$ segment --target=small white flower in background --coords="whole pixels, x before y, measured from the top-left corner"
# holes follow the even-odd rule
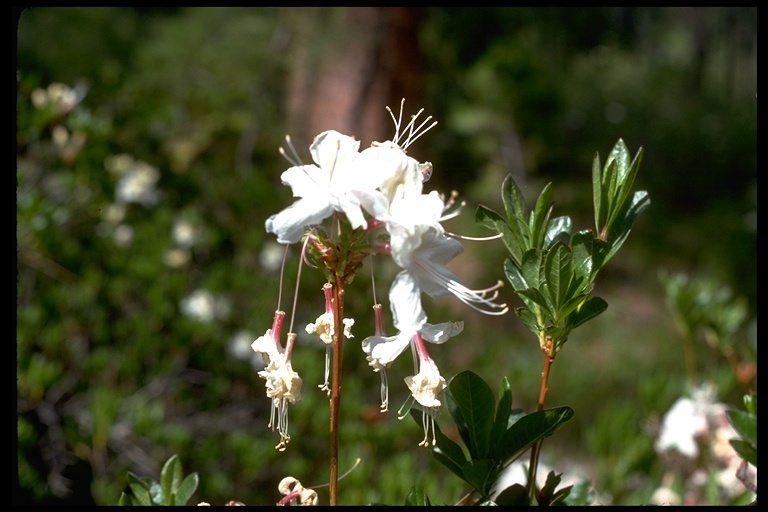
[[[134,159],[130,154],[124,153],[119,153],[121,154],[109,155],[105,160],[105,168],[112,174],[117,177],[123,176],[131,167],[134,163]]]
[[[159,198],[159,194],[155,187],[160,175],[158,169],[145,162],[140,161],[135,163],[126,173],[121,176],[116,186],[115,194],[116,200],[120,203],[137,203],[146,206],[151,206],[157,203]]]
[[[216,306],[216,299],[212,293],[203,289],[198,289],[182,300],[180,304],[181,312],[188,317],[204,322],[210,322],[215,318]]]
[[[176,245],[182,248],[190,248],[199,240],[199,230],[195,224],[185,219],[181,218],[175,220],[172,229],[172,238]]]
[[[191,259],[191,255],[189,251],[185,249],[177,248],[173,248],[167,250],[164,254],[163,260],[166,265],[171,268],[179,268],[183,266]]]
[[[129,246],[133,239],[134,233],[133,227],[125,224],[119,224],[115,229],[113,233],[113,239],[116,245],[123,248]]]
[[[264,242],[264,244],[259,254],[259,263],[267,271],[272,272],[280,270],[285,252],[285,246],[271,241]]]
[[[265,364],[263,358],[258,353],[253,350],[252,345],[254,339],[252,332],[245,330],[240,330],[230,338],[228,347],[230,355],[239,360],[249,362],[257,372],[265,368]]]

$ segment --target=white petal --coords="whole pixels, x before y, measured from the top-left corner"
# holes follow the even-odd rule
[[[389,292],[390,307],[393,315],[393,322],[395,326],[399,331],[416,332],[420,331],[427,318],[421,303],[420,290],[410,273],[402,271],[394,279]]]

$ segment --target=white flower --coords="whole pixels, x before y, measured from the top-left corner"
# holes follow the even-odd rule
[[[158,192],[155,187],[160,175],[159,171],[148,163],[139,161],[134,163],[128,172],[121,176],[116,186],[115,195],[118,203],[136,203],[148,206],[154,205],[158,200]]]
[[[454,296],[477,311],[491,315],[501,315],[508,311],[506,304],[499,304],[495,302],[501,283],[483,290],[472,290],[463,285],[458,281],[458,277],[445,266],[450,261],[463,251],[461,243],[452,238],[432,232],[426,232],[422,238],[421,244],[412,251],[410,258],[410,265],[403,270],[397,277],[395,282],[409,289],[415,287],[434,298],[450,295]],[[496,292],[488,297],[490,292]]]
[[[439,370],[432,359],[421,360],[419,373],[414,376],[409,376],[404,378],[406,384],[415,400],[424,407],[429,408],[436,408],[441,406],[441,402],[438,398],[440,394],[446,386],[446,380],[440,375]]]
[[[182,300],[180,306],[182,313],[191,318],[204,322],[209,322],[213,320],[215,316],[216,299],[212,293],[203,289],[198,289]]]
[[[353,229],[364,227],[367,223],[362,210],[360,201],[353,191],[373,189],[373,185],[366,178],[366,174],[355,162],[358,156],[359,141],[330,129],[318,135],[309,148],[316,165],[297,165],[285,170],[281,176],[283,183],[290,186],[294,196],[301,198],[279,213],[268,218],[265,224],[267,232],[276,233],[278,243],[294,243],[300,240],[306,227],[320,223],[335,211],[342,212],[346,215]]]

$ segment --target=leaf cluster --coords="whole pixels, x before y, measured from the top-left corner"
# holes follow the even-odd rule
[[[185,506],[198,487],[199,478],[196,472],[183,477],[182,466],[178,456],[174,454],[166,462],[161,470],[160,483],[148,478],[139,477],[129,471],[128,476],[130,494],[122,493],[118,504],[125,506]]]
[[[592,173],[595,219],[595,230],[583,230],[573,233],[573,222],[569,216],[551,217],[554,206],[552,184],[548,183],[541,192],[532,210],[527,210],[522,191],[510,175],[505,178],[501,192],[504,209],[504,216],[483,205],[478,206],[475,217],[477,222],[500,234],[509,254],[504,265],[507,278],[524,304],[516,313],[526,327],[538,337],[542,346],[546,337],[553,340],[553,356],[566,340],[572,329],[603,312],[608,304],[600,297],[590,297],[598,272],[616,253],[625,241],[639,215],[651,205],[647,191],[630,192],[642,158],[642,147],[631,161],[625,143],[620,138],[610,153],[604,166],[601,166],[599,154],[594,157]]]
[[[485,504],[521,504],[520,500],[528,501],[525,492],[519,493],[518,485],[513,489],[502,490],[495,499],[491,501],[491,496],[495,491],[495,484],[506,467],[520,456],[536,442],[551,435],[574,417],[573,409],[566,406],[526,414],[521,410],[512,408],[512,399],[509,382],[505,377],[501,383],[498,407],[491,389],[482,378],[470,371],[464,371],[451,378],[445,391],[446,404],[455,423],[464,447],[447,437],[436,424],[435,429],[436,444],[431,451],[435,458],[470,486],[479,497],[477,502]],[[547,486],[540,491],[542,499],[552,504],[565,498],[569,489],[554,490],[560,478],[552,474]]]

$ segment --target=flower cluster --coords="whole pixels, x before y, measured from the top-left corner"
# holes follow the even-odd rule
[[[313,250],[332,276],[350,277],[369,254],[388,254],[400,269],[389,288],[389,303],[397,334],[387,336],[380,304],[374,305],[376,332],[362,340],[361,346],[371,367],[382,376],[382,411],[388,410],[388,384],[385,371],[402,352],[412,346],[417,374],[404,378],[411,395],[398,414],[401,419],[416,402],[424,411],[425,446],[429,444],[430,425],[434,444],[434,416],[441,404],[440,395],[446,385],[435,362],[428,354],[426,342],[440,344],[463,331],[463,322],[428,323],[421,299],[423,293],[435,298],[451,295],[478,311],[492,315],[505,314],[509,309],[496,301],[501,282],[482,290],[468,289],[446,265],[463,251],[462,243],[443,228],[442,222],[459,214],[464,204],[455,205],[455,192],[447,199],[436,191],[426,192],[422,188],[433,172],[431,162],[418,162],[405,151],[417,139],[436,124],[427,117],[417,126],[418,113],[402,127],[402,103],[398,117],[387,107],[396,127],[393,140],[374,143],[360,152],[360,141],[331,129],[319,134],[309,148],[314,164],[304,165],[287,138],[292,154],[280,151],[293,165],[281,174],[282,183],[291,187],[296,202],[266,219],[266,231],[275,234],[279,244],[302,244]],[[325,288],[325,309],[316,322],[306,327],[307,332],[318,334],[326,346],[326,380],[320,387],[328,391],[328,360],[336,330],[334,324],[333,282],[330,276]],[[299,400],[300,378],[295,388],[274,386],[274,375],[269,366],[261,374],[267,381],[268,394],[275,402],[278,413],[278,424],[287,427],[287,417],[283,416],[286,399],[292,403]],[[253,343],[253,348],[273,361],[280,352],[279,333],[273,328]],[[327,218],[338,223],[331,238],[321,226]],[[350,338],[353,319],[344,319],[343,335]],[[290,364],[286,354],[275,366]],[[282,440],[287,442],[287,432],[280,427]]]

